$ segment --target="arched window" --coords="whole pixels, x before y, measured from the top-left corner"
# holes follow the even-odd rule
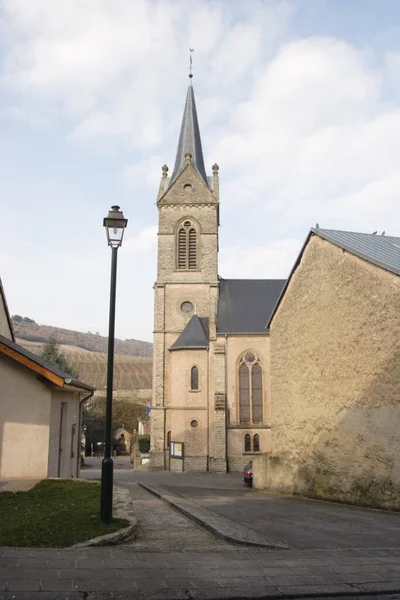
[[[258,452],[260,451],[260,447],[259,436],[258,434],[255,434],[253,438],[253,450],[254,452]]]
[[[197,269],[198,252],[197,245],[197,232],[195,226],[190,220],[186,220],[179,226],[177,237],[177,268],[185,270],[189,269],[193,270]]]
[[[191,369],[191,390],[198,390],[199,388],[199,376],[198,367],[194,366]]]
[[[170,448],[171,440],[171,431],[168,431],[167,436],[167,448]]]
[[[251,438],[249,434],[247,434],[245,435],[244,444],[244,451],[246,452],[250,452],[251,450]]]
[[[239,364],[239,419],[241,424],[257,424],[263,422],[263,383],[262,368],[259,360],[253,352],[247,351],[242,357]]]

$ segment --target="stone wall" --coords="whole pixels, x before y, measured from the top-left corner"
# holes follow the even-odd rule
[[[269,469],[269,485],[274,488],[301,492],[328,498],[338,498],[355,502],[400,504],[400,409],[399,392],[400,370],[400,278],[367,262],[314,235],[308,243],[272,323],[271,331],[272,450]]]

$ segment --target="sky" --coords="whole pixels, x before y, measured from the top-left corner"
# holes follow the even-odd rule
[[[207,173],[215,161],[219,164],[221,212],[219,274],[227,278],[286,278],[311,227],[319,222],[320,227],[400,236],[400,2],[393,0],[131,0],[0,0],[0,272],[11,313],[30,317],[39,323],[107,335],[111,255],[102,222],[112,204],[120,206],[129,222],[118,258],[116,336],[152,341],[153,317],[153,285],[156,279],[157,214],[156,199],[163,164],[173,167],[188,82],[189,47],[193,48],[194,86]]]

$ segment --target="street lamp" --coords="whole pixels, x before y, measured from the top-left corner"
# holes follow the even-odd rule
[[[128,221],[125,218],[119,206],[112,206],[108,214],[103,223],[106,230],[108,244],[112,249],[111,277],[110,292],[109,326],[108,345],[107,377],[106,410],[105,450],[102,464],[101,487],[101,498],[100,517],[103,524],[107,525],[111,524],[112,520],[113,482],[113,460],[111,456],[112,414],[113,375],[114,359],[115,315],[116,282],[117,266],[117,254],[119,246],[121,246],[124,233]]]

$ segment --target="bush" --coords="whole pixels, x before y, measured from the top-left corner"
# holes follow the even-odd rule
[[[150,448],[150,436],[148,435],[139,435],[138,440],[139,450],[141,454],[146,454],[149,452]]]

